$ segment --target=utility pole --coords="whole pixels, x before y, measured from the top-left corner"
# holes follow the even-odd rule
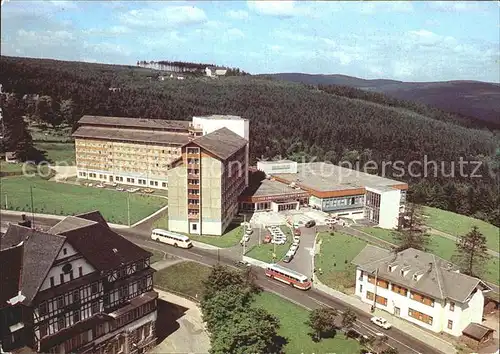
[[[130,227],[130,192],[127,192],[127,211],[128,223],[128,227]]]
[[[8,210],[8,196],[6,192],[5,195],[5,209]]]
[[[242,238],[243,242],[243,247],[242,260],[245,254],[246,248],[246,242],[245,238],[247,227],[246,220],[246,216],[244,213],[244,221],[243,226],[244,224],[243,230],[243,234]]]
[[[32,220],[32,227],[34,230],[35,226],[35,221],[34,210],[33,193],[32,187],[30,184],[30,190],[31,204]]]
[[[377,267],[375,275],[374,288],[374,296],[372,308],[374,310],[372,311],[373,313],[376,307],[377,291],[378,273],[378,269]]]
[[[259,247],[261,244],[261,227],[258,228],[259,238]]]

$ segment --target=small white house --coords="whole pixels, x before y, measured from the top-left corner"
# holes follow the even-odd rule
[[[212,77],[225,76],[227,72],[227,69],[222,67],[206,67],[205,70],[205,75],[208,77]]]
[[[370,245],[367,245],[351,262],[357,266],[355,295],[364,302],[434,332],[445,332],[458,338],[469,324],[482,322],[484,303],[484,293],[492,290],[484,282],[479,279],[460,273],[454,264],[432,254],[410,248],[398,253]]]
[[[15,152],[6,152],[5,155],[5,161],[9,163],[16,163],[20,162],[18,160]]]

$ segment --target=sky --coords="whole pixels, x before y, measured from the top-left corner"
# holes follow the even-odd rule
[[[500,2],[470,1],[387,2],[243,1],[124,1],[2,0],[1,23],[1,55],[135,65],[138,60],[173,60],[206,63],[236,67],[253,74],[284,72],[300,72],[314,74],[343,74],[367,79],[382,78],[409,81],[477,80],[500,83]]]

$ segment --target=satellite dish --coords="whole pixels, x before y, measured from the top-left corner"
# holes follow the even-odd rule
[[[70,263],[68,263],[64,265],[63,264],[62,271],[67,274],[68,273],[72,270],[72,264]]]

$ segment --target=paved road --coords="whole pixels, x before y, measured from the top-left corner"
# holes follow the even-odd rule
[[[256,278],[256,283],[264,289],[310,310],[321,307],[333,307],[341,311],[349,307],[347,304],[318,290],[310,290],[306,292],[292,288],[288,286],[270,279],[266,277],[262,269],[258,268],[252,268]],[[116,229],[115,231],[122,235],[131,241],[143,247],[153,248],[180,257],[207,265],[212,266],[219,262],[223,264],[234,266],[234,259],[231,253],[226,253],[224,250],[216,251],[197,249],[184,250],[157,243],[149,239],[149,233],[145,231],[130,229]],[[396,349],[401,353],[409,353],[436,354],[440,352],[415,338],[409,336],[393,327],[390,331],[385,332],[388,337],[388,344]],[[370,316],[364,312],[356,308],[352,308],[357,314],[358,320],[354,328],[364,334],[373,334],[381,332],[380,328],[373,326],[369,320]],[[43,228],[48,228],[59,221],[41,217],[36,220],[37,224]],[[18,218],[8,215],[1,215],[2,227],[8,222],[17,222]]]
[[[314,228],[307,228],[303,227],[299,229],[301,230],[300,243],[297,252],[292,261],[288,263],[278,262],[285,267],[294,270],[311,278],[313,274],[312,255],[316,233]]]

